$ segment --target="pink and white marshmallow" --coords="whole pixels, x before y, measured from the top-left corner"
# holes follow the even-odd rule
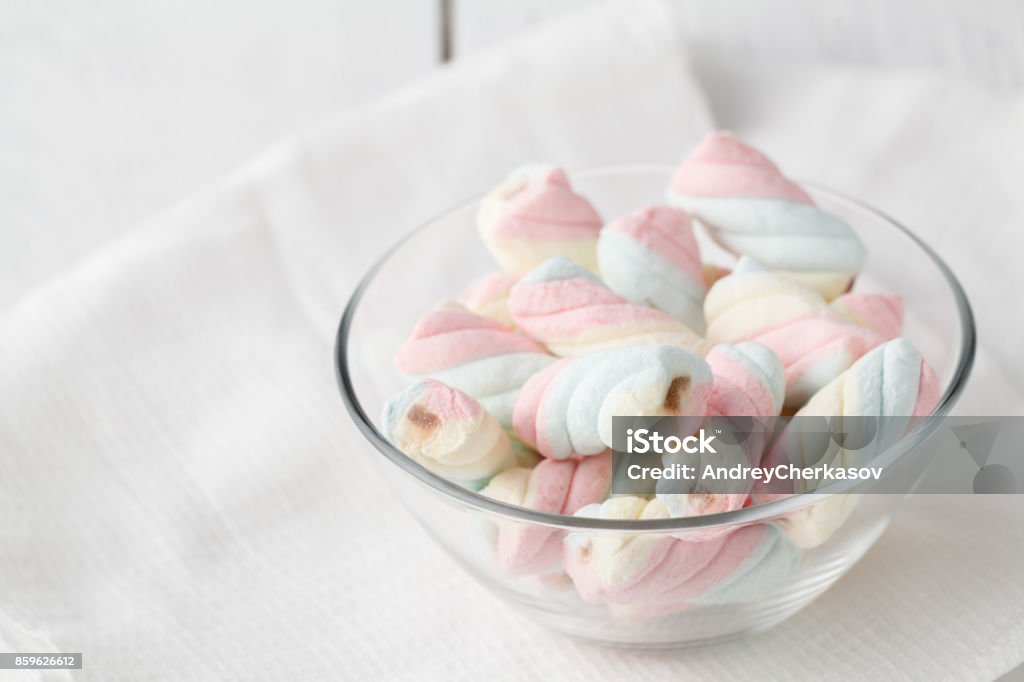
[[[565,540],[565,568],[584,601],[618,606],[617,612],[634,618],[662,616],[704,604],[734,603],[758,597],[770,591],[794,569],[799,555],[772,525],[742,526],[728,534],[688,541],[664,534],[571,533]],[[668,510],[660,500],[646,500],[636,497],[618,497],[581,509],[576,515],[602,519],[649,520],[670,518]]]
[[[591,203],[573,190],[566,174],[562,169],[550,166],[534,165],[518,168],[482,199],[477,218],[480,235],[503,271],[518,278],[553,256],[565,256],[596,270],[596,242],[604,221]]]
[[[617,416],[653,417],[662,416],[697,416],[704,415],[712,384],[709,366],[699,355],[682,348],[664,345],[649,345],[604,351],[579,358],[561,360],[534,375],[523,388],[514,408],[513,425],[516,434],[523,442],[533,446],[545,457],[561,460],[602,454],[612,446],[612,417]]]
[[[859,359],[856,363],[811,398],[797,415],[877,417],[888,419],[901,419],[904,426],[931,413],[939,400],[939,383],[936,373],[909,340],[901,337],[884,343]],[[905,427],[896,437],[902,437]]]
[[[887,341],[901,336],[904,318],[903,300],[898,294],[869,292],[850,292],[841,295],[830,303],[831,309],[850,321],[860,326],[871,330]]]
[[[773,269],[781,271],[813,287],[830,300],[847,290],[853,278],[861,270],[866,249],[851,228],[839,218],[819,208],[807,192],[783,175],[776,165],[763,154],[729,133],[718,132],[707,135],[678,168],[670,183],[668,194],[669,203],[682,208],[706,227],[717,242],[733,253],[749,255]]]
[[[771,350],[759,343],[746,342],[735,345],[720,345],[713,348],[705,358],[712,372],[713,384],[706,411],[708,417],[701,426],[708,432],[721,432],[712,452],[663,454],[664,465],[683,464],[694,467],[694,471],[703,472],[707,466],[722,467],[757,465],[774,428],[774,418],[779,415],[783,404],[785,377],[781,362]],[[750,481],[715,481],[707,486],[699,479],[690,481],[662,479],[656,485],[657,496],[675,518],[730,511],[743,507],[750,493]]]
[[[763,465],[793,464],[799,467],[811,467],[823,464],[839,467],[865,466],[901,439],[938,405],[940,386],[935,372],[908,340],[898,337],[874,349],[822,389],[797,413],[765,458]],[[821,544],[845,523],[857,500],[855,495],[837,494],[802,509],[781,520],[780,524],[795,545],[802,547],[812,547]],[[805,427],[807,417],[825,417],[833,420],[840,419],[850,441],[858,447],[844,447],[833,439],[823,439],[819,430]],[[755,492],[754,501],[765,501],[807,490],[805,481],[796,480],[791,491],[779,493],[778,482],[767,492]]]
[[[546,345],[553,354],[561,356],[579,356],[607,349],[650,344],[669,344],[691,349],[699,353],[706,352],[707,344],[693,330],[663,311],[629,302],[605,286],[595,275],[571,260],[559,257],[550,259],[519,281],[511,290],[508,303],[509,311],[518,328]]]
[[[608,495],[612,474],[611,452],[602,455],[575,460],[561,460],[545,459],[532,469],[517,467],[504,471],[493,478],[481,494],[506,503],[548,513],[571,515],[584,506],[601,503]],[[509,523],[499,525],[496,546],[496,559],[503,572],[512,575],[529,575],[555,570],[561,565],[563,533],[544,525]]]
[[[512,411],[520,389],[532,375],[555,361],[536,341],[517,333],[493,320],[471,312],[455,302],[445,302],[425,315],[418,321],[409,338],[400,349],[395,361],[396,369],[413,378],[434,378],[467,393],[477,399],[505,426],[511,425]]]
[[[480,490],[497,474],[515,465],[515,459],[508,436],[494,417],[475,400],[461,391],[434,380],[425,380],[412,385],[389,400],[385,406],[382,417],[383,435],[397,448],[414,461],[436,474],[473,490]]]
[[[871,328],[857,324],[828,303],[817,291],[795,280],[766,269],[748,257],[743,257],[730,275],[719,280],[709,291],[704,306],[709,340],[721,343],[733,343],[743,340],[757,341],[771,349],[781,359],[786,375],[785,405],[798,407],[867,352],[886,340]],[[844,302],[860,303],[857,320],[880,327],[899,326],[890,316],[883,319],[874,308],[885,308],[884,312],[891,312],[888,307],[872,305],[878,299],[866,294],[856,299],[847,297]]]
[[[702,304],[707,288],[697,242],[688,216],[680,210],[664,206],[652,206],[610,223],[601,231],[596,248],[601,278],[610,289],[632,303],[654,307],[667,313],[698,333],[704,330]]]
[[[705,358],[712,372],[714,384],[708,406],[708,414],[716,416],[745,416],[763,418],[777,417],[783,406],[785,387],[784,367],[776,354],[765,345],[755,342],[742,342],[734,345],[724,344],[715,346]]]

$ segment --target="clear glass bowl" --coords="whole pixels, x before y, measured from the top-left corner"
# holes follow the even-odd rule
[[[494,501],[446,481],[405,457],[381,435],[379,419],[384,402],[408,383],[393,369],[393,357],[420,315],[443,299],[453,298],[472,281],[495,268],[476,233],[476,199],[450,211],[414,231],[382,256],[361,282],[344,312],[337,336],[336,363],[341,393],[354,421],[368,441],[366,451],[380,463],[386,482],[419,523],[466,571],[497,595],[549,627],[570,635],[617,646],[657,648],[699,644],[767,629],[808,604],[847,571],[881,535],[905,497],[900,494],[861,495],[848,520],[822,544],[809,549],[795,549],[783,572],[755,589],[727,591],[728,597],[699,600],[661,613],[627,604],[595,604],[582,600],[569,576],[557,569],[534,575],[511,574],[497,561],[495,546],[499,533],[543,533],[554,543],[566,538],[623,542],[647,538],[698,542],[713,531],[758,524],[773,526],[813,504],[828,503],[829,494],[801,495],[721,514],[655,521],[614,521],[546,514]],[[960,395],[974,359],[975,332],[972,314],[962,288],[948,268],[918,237],[878,211],[829,190],[804,183],[818,204],[850,223],[867,246],[868,260],[854,290],[898,292],[906,302],[905,334],[934,367],[942,382],[942,397],[933,415],[880,457],[911,462],[913,480],[921,477],[930,458],[920,444],[939,424]],[[600,167],[570,174],[574,186],[607,217],[622,216],[644,205],[660,203],[673,168],[662,166]],[[729,263],[729,257],[700,235],[704,259]]]

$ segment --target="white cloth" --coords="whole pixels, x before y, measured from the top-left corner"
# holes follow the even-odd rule
[[[546,632],[493,599],[426,538],[385,489],[350,483],[371,475],[371,451],[348,421],[334,385],[331,348],[334,325],[351,287],[376,253],[408,227],[475,192],[519,161],[548,158],[572,167],[603,163],[677,159],[712,124],[665,4],[635,2],[554,23],[498,51],[444,71],[365,109],[288,140],[227,182],[155,221],[18,304],[0,324],[0,650],[48,640],[59,651],[83,651],[86,668],[74,679],[133,680],[507,679],[864,678],[988,680],[1024,660],[1024,587],[1014,579],[1024,562],[1024,507],[1017,498],[915,498],[875,549],[819,601],[765,636],[702,651],[641,655],[583,645]],[[984,149],[951,148],[943,118],[930,117],[933,92],[912,77],[882,90],[887,136],[876,142],[866,128],[846,160],[820,155],[850,131],[826,127],[876,82],[865,75],[836,80],[804,73],[781,89],[752,87],[747,100],[712,86],[711,109],[735,129],[780,150],[787,166],[890,208],[912,225],[928,225],[946,257],[962,247],[952,233],[980,212],[999,237],[1022,211],[1009,174],[1008,136],[1021,134],[1018,101],[997,114],[971,102],[969,115],[985,115]],[[1019,368],[996,372],[1019,322],[993,331],[980,395],[1021,396]],[[1003,301],[982,280],[996,258],[1011,264],[1015,253],[976,246],[985,261],[955,263],[991,324]],[[927,174],[932,201],[916,204],[875,174],[883,159]],[[700,73],[742,79],[725,66],[706,64]],[[883,155],[901,131],[900,159]],[[975,182],[969,167],[989,171]]]

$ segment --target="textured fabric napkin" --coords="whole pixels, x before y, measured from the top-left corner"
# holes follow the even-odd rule
[[[353,285],[378,251],[410,227],[477,191],[523,160],[548,159],[567,165],[678,159],[717,118],[772,150],[786,165],[889,207],[914,225],[934,226],[936,240],[978,217],[1004,240],[1022,207],[1009,182],[991,178],[1006,169],[1005,135],[1020,134],[1019,101],[998,116],[973,101],[960,131],[974,114],[1005,130],[977,135],[987,147],[950,152],[944,118],[929,118],[934,92],[909,80],[888,83],[884,137],[876,142],[866,123],[855,156],[839,159],[824,118],[842,116],[874,81],[815,73],[761,87],[721,64],[700,64],[701,78],[712,76],[707,101],[690,73],[669,4],[632,3],[570,18],[286,142],[228,181],[149,224],[21,303],[0,321],[0,650],[82,651],[86,667],[74,679],[132,680],[533,679],[816,678],[990,679],[1024,659],[1024,587],[1013,579],[1024,562],[1024,507],[1015,499],[918,497],[865,559],[815,604],[764,636],[711,649],[652,655],[600,649],[550,634],[490,597],[423,535],[386,489],[349,483],[369,475],[372,453],[349,422],[334,386],[331,349],[334,324]],[[1005,362],[1010,340],[993,338],[981,395],[1024,396],[1018,370]],[[918,170],[947,164],[918,179],[934,192],[932,201],[909,201],[877,172],[878,163]],[[988,297],[983,267],[963,254],[961,275]],[[951,238],[939,250],[952,258],[961,244]],[[983,254],[1012,263],[1012,253],[995,250]],[[966,187],[968,169],[989,175]],[[34,679],[73,679],[56,671]]]

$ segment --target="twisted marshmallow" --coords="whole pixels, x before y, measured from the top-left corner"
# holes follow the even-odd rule
[[[550,351],[559,356],[578,356],[605,349],[648,344],[664,344],[675,345],[703,352],[706,347],[704,341],[691,329],[662,311],[628,302],[602,284],[597,277],[578,264],[565,258],[552,258],[518,282],[511,290],[508,303],[510,314],[520,329],[545,344]]]
[[[508,437],[495,418],[470,396],[438,381],[427,380],[414,384],[386,402],[382,417],[383,433],[388,440],[411,459],[437,474],[473,490],[479,490],[496,474],[513,466],[516,462]]]
[[[446,302],[423,316],[417,323],[410,337],[399,350],[395,363],[399,371],[414,378],[432,377],[477,398],[505,427],[511,424],[513,408],[520,389],[529,377],[555,360],[536,342],[490,319],[470,312],[457,303]]]
[[[904,317],[904,310],[902,298],[898,294],[866,292],[853,292],[842,294],[830,303],[831,309],[859,326],[872,330],[885,340],[891,340],[901,335]]]
[[[782,408],[785,388],[785,377],[783,365],[776,354],[769,348],[757,342],[744,342],[734,345],[722,344],[713,348],[705,358],[712,372],[714,384],[708,407],[708,414],[716,416],[746,416],[763,418],[779,416]]]
[[[603,455],[576,460],[559,460],[545,459],[533,469],[518,467],[506,470],[493,478],[481,494],[508,503],[547,513],[571,515],[584,506],[601,502],[607,497],[611,482],[611,452]],[[496,557],[500,568],[509,575],[528,575],[543,572],[558,566],[561,558],[563,533],[551,528],[534,524],[501,524],[498,530]]]
[[[899,338],[887,342],[862,357],[851,367],[822,389],[796,414],[795,419],[780,436],[765,459],[766,466],[792,463],[799,467],[811,467],[826,463],[832,466],[847,467],[865,465],[905,436],[922,418],[932,412],[939,400],[939,381],[934,371],[907,339]],[[839,494],[799,510],[779,522],[796,546],[812,547],[823,543],[846,521],[856,502],[855,495]],[[839,446],[833,438],[823,442],[820,433],[808,432],[799,418],[816,416],[847,420],[842,425],[851,432],[851,442],[863,446],[856,449]],[[756,502],[785,497],[774,487],[770,493],[755,493]],[[872,429],[866,433],[857,433],[857,428]],[[870,418],[862,421],[854,418]]]
[[[568,257],[592,269],[596,269],[596,243],[603,221],[591,203],[573,191],[565,172],[559,168],[543,166],[526,166],[516,170],[482,199],[478,213],[478,228],[484,242],[504,271],[515,276],[522,276],[552,256],[560,255]]]
[[[611,223],[602,230],[596,246],[600,275],[610,289],[632,303],[654,307],[667,313],[697,332],[704,331],[702,304],[707,288],[697,243],[688,217],[681,211],[663,206],[653,206]]]
[[[929,415],[939,400],[939,384],[937,375],[909,340],[901,337],[883,344],[861,358],[851,367],[816,394],[796,415],[831,416],[878,417],[893,420],[901,419],[902,428],[897,436],[901,438],[907,426],[917,418]]]
[[[797,281],[764,268],[751,259],[743,257],[732,274],[719,280],[708,293],[704,305],[709,340],[722,343],[734,343],[741,340],[754,340],[770,348],[780,359],[785,369],[786,379],[785,405],[793,407],[801,405],[822,387],[849,367],[861,356],[884,341],[884,337],[867,327],[856,324],[827,303],[817,291]],[[892,323],[888,320],[879,321],[879,317],[872,309],[873,295],[863,294],[836,299],[853,314],[856,310],[866,322],[882,327]]]
[[[661,456],[665,465],[686,464],[701,472],[705,466],[728,467],[735,464],[752,465],[759,462],[773,427],[773,418],[778,416],[782,407],[785,384],[784,370],[777,356],[765,346],[751,341],[739,344],[715,346],[705,358],[712,372],[713,384],[707,407],[708,418],[701,427],[706,430],[745,435],[741,443],[720,437],[716,442],[715,453],[674,453]],[[657,495],[673,517],[681,517],[723,512],[741,508],[747,500],[751,484],[746,480],[724,482],[716,481],[710,489],[695,481],[660,479],[656,487]]]
[[[517,279],[503,272],[495,271],[476,281],[459,296],[458,302],[474,313],[494,320],[509,328],[515,328],[507,307],[508,294],[512,286],[516,283]]]
[[[572,533],[565,539],[564,567],[584,601],[628,606],[649,616],[663,615],[702,604],[728,604],[761,596],[772,589],[793,569],[798,555],[773,526],[752,525],[741,527],[728,534],[688,542],[665,534],[603,534]],[[667,507],[657,499],[649,501],[635,497],[618,497],[581,509],[576,515],[595,518],[636,520],[669,518]]]
[[[846,222],[817,207],[806,192],[784,176],[767,157],[730,134],[713,132],[704,138],[676,171],[668,191],[669,202],[684,209],[708,228],[712,237],[725,248],[737,254],[747,254],[773,268],[800,279],[831,299],[845,291],[863,264],[866,249]]]
[[[558,460],[601,454],[612,445],[612,416],[660,416],[703,415],[711,389],[711,374],[707,363],[699,356],[685,349],[666,345],[650,345],[605,351],[579,358],[563,359],[537,373],[524,386],[514,408],[513,425],[516,435],[524,442],[533,446],[544,456]]]

